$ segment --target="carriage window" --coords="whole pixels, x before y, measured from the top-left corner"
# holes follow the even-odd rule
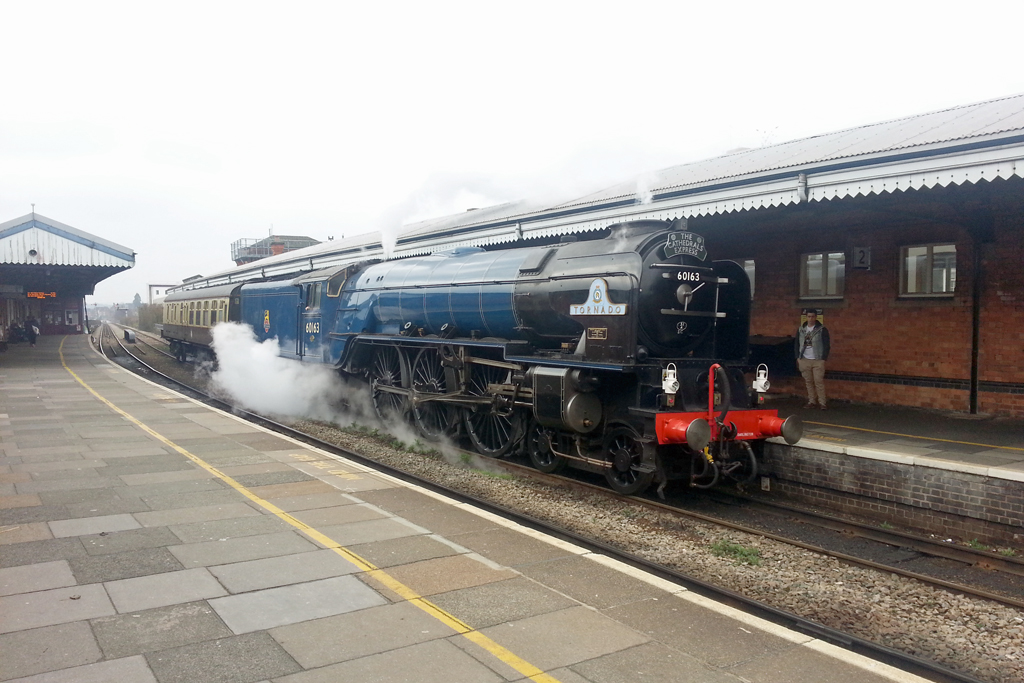
[[[194,309],[195,305],[194,302],[190,302],[189,305],[188,323],[190,326],[195,325],[195,313]]]
[[[844,294],[845,274],[845,252],[823,252],[822,253],[804,254],[801,261],[801,286],[800,297],[805,298],[842,298]]]
[[[955,292],[956,276],[956,248],[954,244],[933,244],[927,245],[904,247],[901,250],[901,273],[900,296],[950,296]]]

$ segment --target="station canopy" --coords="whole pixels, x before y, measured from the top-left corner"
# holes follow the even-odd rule
[[[486,246],[600,230],[619,222],[648,219],[672,220],[858,197],[1024,177],[1024,94],[907,117],[758,148],[740,150],[718,157],[671,167],[583,196],[556,203],[514,202],[403,226],[390,244],[378,232],[343,239],[260,260],[248,265],[189,282],[185,289],[284,276],[371,259],[411,256],[463,246]]]
[[[57,293],[63,297],[74,297],[92,294],[96,283],[135,265],[135,254],[133,250],[40,215],[34,213],[0,224],[0,283],[7,289],[20,289],[20,293]]]

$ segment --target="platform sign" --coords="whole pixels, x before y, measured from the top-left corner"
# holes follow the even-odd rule
[[[853,257],[852,268],[856,269],[871,270],[871,247],[853,247]]]
[[[26,293],[27,298],[43,299],[52,298],[57,298],[56,292],[42,292],[30,291]]]

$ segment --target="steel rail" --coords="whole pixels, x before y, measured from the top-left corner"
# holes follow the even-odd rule
[[[752,509],[762,509],[768,511],[781,511],[789,515],[797,516],[818,526],[841,532],[852,533],[862,538],[889,545],[909,548],[927,555],[951,560],[1019,576],[1024,576],[1024,558],[1002,555],[989,551],[941,542],[916,534],[874,526],[780,503],[724,492],[715,492],[719,495],[741,501]]]
[[[541,532],[614,559],[679,585],[695,593],[782,626],[817,637],[851,651],[938,683],[986,683],[970,675],[827,626],[760,602],[728,589],[718,587],[699,578],[659,565],[644,558],[539,519],[456,490],[372,459],[364,455],[316,438],[290,427],[216,399],[161,372],[134,356],[117,340],[122,349],[138,363],[165,380],[198,396],[205,403],[338,456],[353,460],[395,478],[492,513],[531,529]],[[655,503],[638,498],[624,498],[606,489],[593,487],[606,495],[644,504]],[[568,483],[590,485],[551,475],[541,475],[563,484]],[[474,453],[476,457],[505,466],[514,464],[490,459]],[[542,474],[530,468],[514,465],[535,475]],[[708,516],[706,521],[721,524]],[[674,513],[681,511],[665,507]],[[766,535],[758,531],[752,531],[758,535]]]

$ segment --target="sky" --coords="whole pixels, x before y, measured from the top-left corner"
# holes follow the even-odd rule
[[[1024,70],[1018,66],[1024,3],[771,2],[692,3],[633,0],[576,2],[215,2],[63,2],[0,0],[0,222],[36,212],[136,251],[136,267],[99,283],[88,303],[125,303],[154,285],[231,269],[230,246],[234,240],[278,234],[341,238],[517,199],[567,200],[662,168],[756,147],[1024,92]]]

